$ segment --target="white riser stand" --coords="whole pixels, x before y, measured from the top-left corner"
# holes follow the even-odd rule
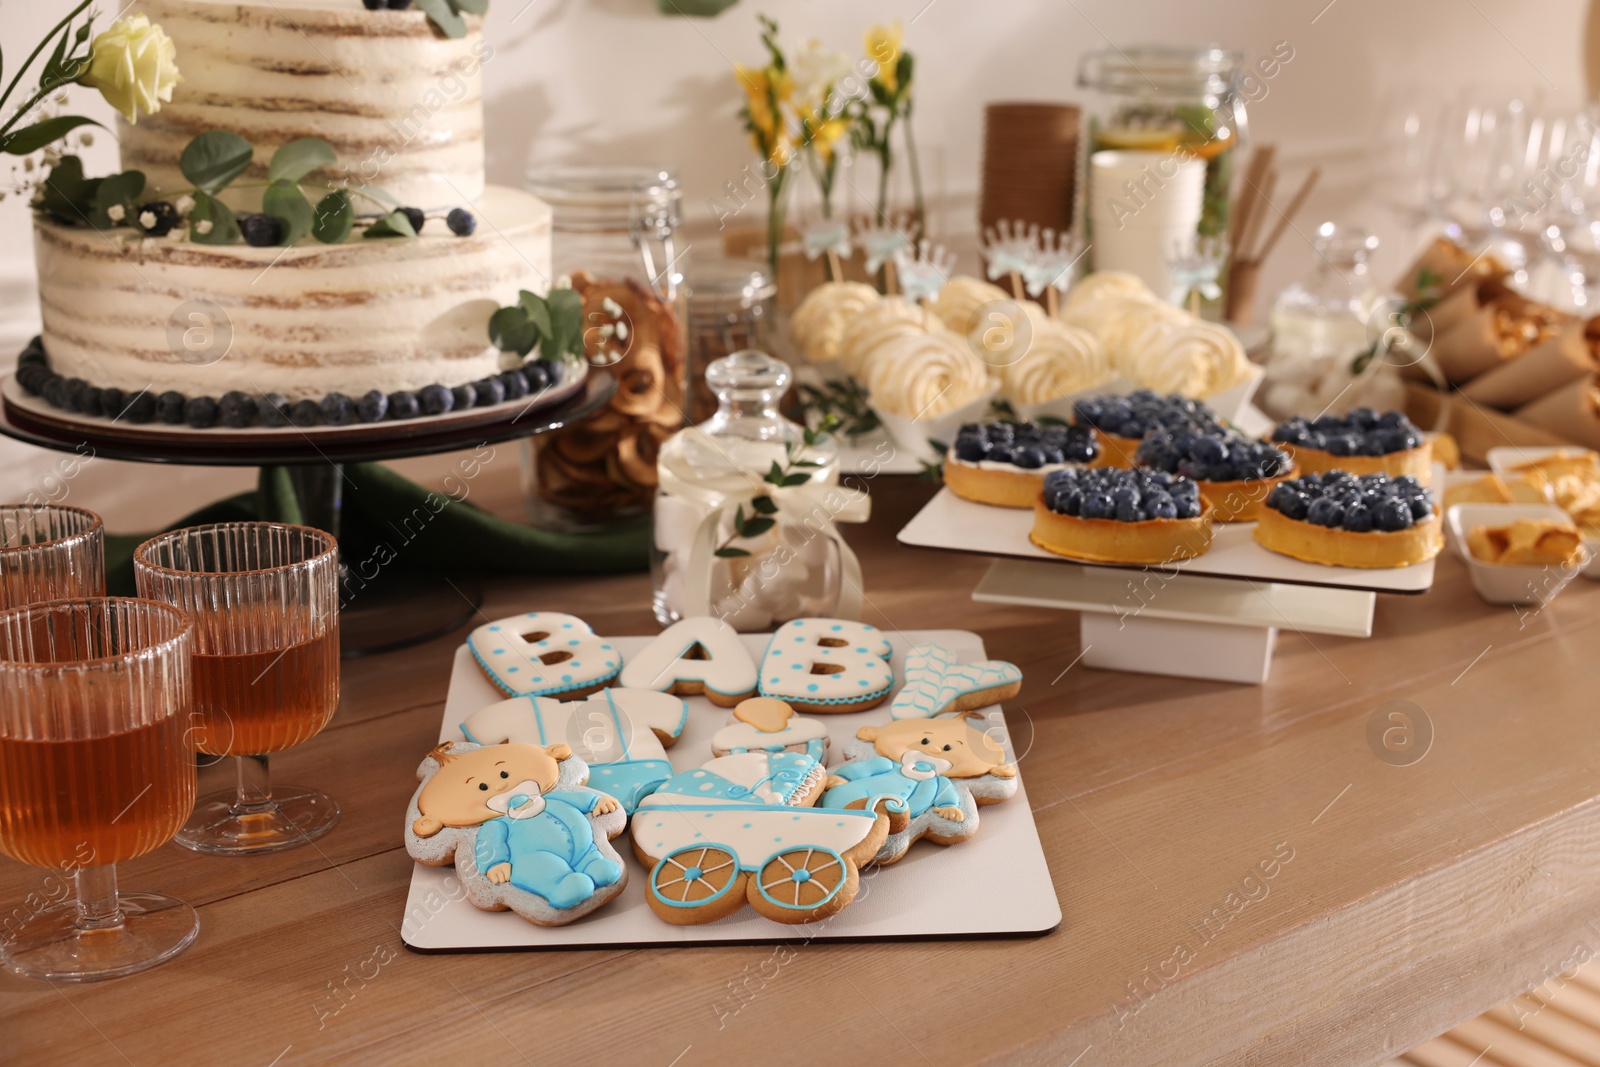
[[[1301,586],[1262,581],[1209,578],[1158,567],[1136,570],[1089,567],[1067,563],[1002,559],[994,562],[973,593],[973,600],[1080,611],[1084,666],[1250,684],[1265,682],[1278,629],[1353,637],[1370,637],[1376,594],[1367,590]]]

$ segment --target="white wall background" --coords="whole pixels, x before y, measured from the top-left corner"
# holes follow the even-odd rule
[[[1088,101],[1074,83],[1080,55],[1108,44],[1216,42],[1260,54],[1287,40],[1296,54],[1250,112],[1253,138],[1277,143],[1290,185],[1312,160],[1325,165],[1325,180],[1300,228],[1307,233],[1322,216],[1365,223],[1394,238],[1397,231],[1371,195],[1384,171],[1369,152],[1384,102],[1419,85],[1441,90],[1537,87],[1549,103],[1576,105],[1584,96],[1585,10],[1573,0],[1118,0],[747,0],[713,20],[662,17],[651,0],[492,0],[487,32],[498,52],[485,67],[490,179],[518,185],[528,161],[661,162],[679,169],[691,215],[707,220],[706,202],[751,159],[734,115],[740,103],[730,64],[761,61],[756,13],[776,16],[791,46],[813,37],[856,54],[866,24],[898,17],[906,22],[906,45],[918,59],[917,131],[934,189],[947,199],[936,219],[970,270],[983,103],[1001,99]],[[37,320],[25,282],[32,270],[26,205],[9,196],[0,206],[0,367]],[[19,61],[47,26],[70,8],[66,0],[0,0],[0,42],[8,63]],[[1309,245],[1290,234],[1268,265],[1264,294],[1311,267]],[[1407,254],[1390,239],[1377,268],[1379,278],[1392,277]],[[95,148],[90,167],[114,168],[114,149],[107,134]],[[75,103],[88,113],[106,115],[96,95],[84,92]],[[0,468],[29,465],[14,449],[0,449]]]

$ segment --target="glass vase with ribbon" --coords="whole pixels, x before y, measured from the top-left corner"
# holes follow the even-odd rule
[[[796,618],[819,616],[859,618],[862,603],[861,566],[837,528],[839,523],[864,522],[871,511],[866,491],[840,484],[837,450],[826,425],[813,431],[783,418],[777,407],[792,378],[789,365],[764,353],[747,349],[711,363],[706,381],[718,400],[718,411],[708,422],[680,431],[663,444],[659,457],[651,559],[655,615],[664,626],[685,617],[713,615],[744,632],[762,632]]]

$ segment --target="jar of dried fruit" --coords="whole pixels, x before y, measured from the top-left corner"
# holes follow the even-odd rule
[[[656,459],[661,444],[685,422],[686,355],[684,257],[674,235],[679,221],[680,191],[673,172],[657,168],[626,166],[573,166],[530,171],[527,187],[551,206],[553,213],[552,260],[557,276],[568,276],[583,300],[585,354],[592,367],[616,376],[617,392],[604,408],[577,424],[530,440],[524,445],[524,480],[530,517],[539,526],[572,530],[594,529],[647,516],[656,486]]]

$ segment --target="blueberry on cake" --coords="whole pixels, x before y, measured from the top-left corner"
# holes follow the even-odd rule
[[[1140,443],[1135,454],[1136,466],[1181,475],[1196,482],[1215,510],[1214,519],[1219,522],[1254,522],[1272,487],[1293,474],[1293,462],[1286,452],[1269,442],[1252,439],[1228,430],[1196,431],[1186,429],[1175,431],[1152,431]]]
[[[1268,496],[1255,531],[1255,540],[1270,550],[1305,561],[1334,566],[1366,568],[1402,567],[1434,558],[1443,548],[1442,524],[1429,490],[1408,474],[1393,478],[1382,471],[1359,475],[1340,470],[1308,474],[1279,483]]]
[[[1355,408],[1346,415],[1324,415],[1310,420],[1300,417],[1289,418],[1275,428],[1271,438],[1290,452],[1301,471],[1310,472],[1339,470],[1358,475],[1380,472],[1396,476],[1409,475],[1425,483],[1431,478],[1432,445],[1402,412],[1390,411],[1380,414],[1369,408]]]
[[[1035,522],[1029,538],[1042,549],[1071,558],[1110,563],[1160,563],[1196,557],[1209,549],[1212,536],[1212,507],[1192,479],[1158,470],[1107,467],[1088,469],[1061,469],[1045,476],[1043,489],[1035,502]]]
[[[1081,399],[1074,406],[1074,423],[1094,427],[1101,444],[1102,453],[1099,465],[1130,467],[1134,465],[1134,453],[1143,437],[1152,430],[1176,431],[1180,430],[1215,431],[1222,427],[1214,412],[1202,402],[1176,394],[1165,396],[1144,388],[1126,395],[1103,395]]]
[[[1094,430],[1088,426],[1038,425],[1032,423],[995,422],[963,425],[946,454],[943,481],[956,495],[978,503],[1017,508],[1031,508],[1039,494],[1045,478],[1051,471],[1090,465],[1100,453]]]

